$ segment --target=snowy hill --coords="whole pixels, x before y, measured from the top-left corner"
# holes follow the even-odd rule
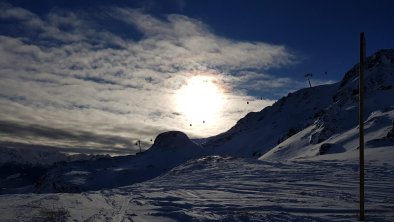
[[[60,164],[48,172],[45,177],[36,186],[35,192],[43,193],[54,192],[78,192],[90,190],[97,190],[105,188],[110,188],[128,185],[148,180],[153,178],[190,159],[202,156],[204,152],[201,147],[191,141],[184,133],[176,131],[172,131],[159,134],[150,149],[142,153],[136,155],[105,158],[89,161],[82,161],[71,163]]]
[[[287,159],[313,157],[321,154],[345,152],[357,149],[358,103],[358,64],[345,74],[341,82],[334,84],[302,89],[280,99],[270,107],[265,108],[259,112],[250,113],[240,120],[229,131],[210,138],[203,146],[212,149],[214,153],[245,157],[259,157],[264,160],[277,159]],[[392,139],[386,139],[387,133],[391,130],[394,117],[394,49],[382,50],[367,58],[365,77],[366,86],[365,118],[366,116],[366,136],[367,148],[380,146],[393,147],[394,143]]]

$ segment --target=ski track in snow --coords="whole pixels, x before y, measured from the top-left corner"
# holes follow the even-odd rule
[[[358,166],[356,162],[342,161],[321,161],[271,162],[241,159],[214,157],[210,157],[188,162],[177,167],[165,174],[150,181],[110,190],[78,194],[43,194],[7,195],[0,196],[0,212],[2,216],[2,221],[14,221],[16,214],[18,221],[29,221],[28,218],[40,218],[40,209],[44,208],[56,210],[65,208],[68,212],[66,221],[194,221],[356,221],[358,210]],[[366,166],[366,215],[367,221],[394,221],[394,165],[368,162]],[[19,215],[21,211],[27,212],[23,215]]]

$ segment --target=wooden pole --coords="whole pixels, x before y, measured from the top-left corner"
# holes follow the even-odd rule
[[[364,76],[365,60],[365,56],[366,52],[365,47],[366,46],[364,32],[360,33],[360,54],[359,77],[359,168],[360,172],[359,173],[360,185],[359,190],[360,200],[359,205],[360,203],[359,210],[360,210],[359,218],[360,222],[365,220],[364,215],[364,210],[365,212],[364,205]]]

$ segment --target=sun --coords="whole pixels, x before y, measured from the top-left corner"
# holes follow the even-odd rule
[[[177,91],[176,96],[176,103],[178,112],[185,116],[190,123],[190,124],[201,123],[208,125],[214,124],[218,121],[225,99],[224,94],[215,82],[214,77],[206,76],[194,76],[189,79],[186,84]]]

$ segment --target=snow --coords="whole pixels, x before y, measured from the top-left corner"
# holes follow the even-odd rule
[[[17,174],[13,174],[5,178],[5,180],[8,180],[17,178],[22,175],[19,173],[15,173]]]
[[[42,208],[54,212],[65,212],[67,221],[219,221],[356,221],[358,209],[358,169],[357,162],[352,161],[316,160],[274,162],[230,157],[212,156],[189,161],[154,179],[145,182],[119,188],[79,194],[40,194],[6,195],[0,196],[0,212],[3,221],[11,221],[16,218],[20,221],[26,221],[32,218],[43,219]],[[375,160],[366,163],[366,221],[394,221],[394,163]]]
[[[348,130],[336,133],[325,140],[317,144],[310,143],[310,137],[313,133],[313,131],[316,127],[316,125],[312,125],[293,136],[287,140],[279,144],[272,149],[260,158],[262,160],[275,160],[286,159],[309,158],[313,157],[319,154],[319,148],[324,144],[331,144],[335,145],[335,150],[331,150],[328,154],[333,153],[349,152],[346,154],[350,158],[353,156],[358,155],[358,152],[351,152],[358,148],[359,142],[358,132],[359,133],[358,125]],[[376,147],[387,146],[388,152],[394,152],[394,141],[391,139],[384,139],[392,126],[391,122],[394,118],[394,107],[393,110],[387,111],[386,112],[378,111],[372,113],[365,122],[365,141],[366,145],[365,148],[367,152],[370,149],[376,149]]]

